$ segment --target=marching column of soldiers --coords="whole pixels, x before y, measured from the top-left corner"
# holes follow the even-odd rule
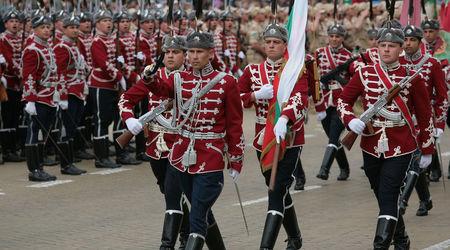
[[[44,170],[44,166],[59,162],[63,175],[82,175],[87,172],[74,164],[82,159],[93,159],[95,167],[112,169],[148,161],[166,203],[160,249],[174,249],[179,236],[179,249],[202,249],[205,244],[210,249],[225,249],[225,244],[212,208],[223,188],[225,167],[235,186],[244,166],[243,108],[254,108],[256,114],[253,144],[258,160],[263,156],[270,100],[277,96],[273,81],[286,61],[284,56],[288,43],[288,33],[285,27],[274,19],[268,25],[256,14],[250,25],[255,27],[242,31],[250,39],[242,39],[240,19],[228,8],[221,12],[214,10],[207,11],[202,22],[196,14],[180,9],[172,13],[159,9],[142,8],[134,14],[120,7],[115,14],[101,5],[94,11],[54,11],[51,16],[42,9],[21,12],[9,5],[1,14],[5,29],[0,38],[0,99],[1,103],[0,136],[0,162],[26,162],[29,181],[44,182],[58,179]],[[379,211],[373,243],[373,249],[388,249],[392,243],[396,249],[409,249],[411,245],[403,218],[411,194],[415,187],[420,200],[417,216],[426,216],[433,206],[428,186],[442,177],[438,147],[446,124],[450,126],[447,93],[450,75],[450,65],[433,57],[446,43],[438,34],[440,27],[438,21],[426,18],[420,26],[402,25],[391,16],[381,27],[367,29],[367,47],[355,53],[345,42],[348,35],[346,27],[335,20],[326,29],[327,44],[310,52],[306,44],[305,66],[272,129],[277,143],[284,141],[287,146],[279,160],[275,176],[271,168],[259,165],[265,184],[269,187],[274,176],[274,185],[268,193],[268,207],[259,249],[273,249],[282,225],[287,234],[286,249],[301,249],[303,241],[293,200],[288,191],[294,182],[296,190],[303,190],[306,180],[301,160],[310,96],[314,104],[317,118],[329,140],[316,178],[327,180],[335,158],[340,170],[337,180],[346,181],[350,176],[350,166],[344,149],[352,146],[351,136],[361,135],[362,167],[378,202]],[[364,112],[359,118],[353,108],[358,101]],[[57,155],[52,163],[47,158],[52,150]],[[135,135],[135,148],[127,144]],[[92,147],[94,155],[85,150]]]

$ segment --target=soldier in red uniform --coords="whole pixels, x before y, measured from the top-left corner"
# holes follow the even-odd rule
[[[227,10],[220,15],[220,19],[223,25],[223,31],[215,34],[214,38],[215,44],[215,50],[219,61],[226,67],[224,71],[234,75],[238,76],[242,75],[242,71],[238,68],[237,63],[237,59],[239,55],[242,59],[245,57],[243,53],[240,49],[240,45],[236,36],[233,32],[234,20],[234,16],[230,10]]]
[[[92,111],[94,115],[94,129],[93,140],[94,152],[96,156],[95,166],[98,168],[117,168],[122,166],[120,164],[112,162],[109,158],[109,151],[108,126],[115,120],[120,119],[117,107],[119,87],[126,90],[126,83],[122,71],[116,67],[117,63],[116,52],[116,45],[115,40],[111,33],[113,26],[111,13],[106,10],[99,10],[94,16],[94,21],[96,28],[96,34],[92,43],[91,49],[92,59],[92,71],[89,79],[90,83],[89,94],[89,98],[93,106]]]
[[[401,186],[413,154],[417,149],[421,150],[420,168],[425,168],[430,164],[434,147],[432,114],[428,95],[422,95],[427,92],[424,80],[419,75],[406,84],[392,102],[385,105],[370,121],[375,131],[371,135],[365,123],[355,116],[352,107],[357,99],[361,97],[364,110],[371,108],[374,103],[395,84],[415,73],[408,70],[398,62],[404,40],[404,35],[401,29],[391,28],[388,23],[387,28],[381,30],[378,41],[381,62],[374,65],[369,65],[361,68],[345,87],[338,100],[338,111],[346,127],[355,133],[362,135],[360,146],[363,152],[364,170],[377,199],[379,208],[379,215],[373,245],[375,249],[388,249],[394,236],[394,245],[396,249],[409,249],[410,242],[406,233],[403,219],[398,210],[398,199]],[[412,119],[414,113],[421,133],[417,134]]]
[[[215,34],[215,30],[216,31],[218,26],[218,22],[219,16],[217,12],[213,10],[211,10],[207,12],[204,19],[205,19],[205,21],[206,27],[203,29],[206,31]]]
[[[23,108],[21,101],[22,92],[21,91],[21,78],[20,71],[21,69],[22,39],[19,33],[19,28],[21,25],[19,18],[19,13],[16,9],[12,9],[3,14],[2,19],[5,25],[6,31],[0,35],[0,53],[4,59],[0,61],[0,67],[3,69],[1,75],[1,84],[3,84],[6,89],[8,100],[1,103],[1,115],[0,140],[3,156],[0,160],[4,160],[6,162],[23,162],[25,159],[17,154],[16,149],[16,141],[20,115]]]
[[[125,90],[135,84],[139,77],[139,76],[135,71],[135,35],[130,31],[131,17],[124,9],[113,15],[113,20],[116,25],[115,44],[119,55],[117,58],[118,64],[123,73],[124,79],[126,79],[127,86],[122,90]],[[116,162],[125,165],[137,165],[143,162],[137,160],[129,154],[127,148],[123,149],[116,143],[114,143],[116,152]],[[123,123],[115,118],[113,128],[113,139],[114,141],[122,134],[124,127]]]
[[[351,75],[354,75],[358,69],[367,65],[374,65],[375,63],[379,63],[379,54],[376,42],[377,42],[377,38],[378,30],[374,28],[373,28],[369,30],[368,30],[367,34],[368,38],[368,47],[361,55],[357,60],[353,62],[350,68],[350,71]]]
[[[79,19],[74,15],[66,17],[63,21],[63,35],[59,43],[54,46],[54,50],[61,88],[61,92],[59,106],[61,110],[61,120],[66,132],[64,137],[61,136],[58,145],[64,154],[60,159],[63,174],[76,175],[86,173],[86,171],[78,168],[74,165],[74,139],[77,132],[77,128],[84,111],[84,102],[88,93],[88,87],[86,83],[87,70],[85,60],[77,45],[77,41],[79,30]]]
[[[144,79],[149,90],[156,95],[174,98],[174,106],[176,110],[176,127],[179,131],[175,138],[169,157],[169,162],[180,172],[183,191],[191,203],[190,224],[190,233],[186,249],[202,249],[206,236],[206,243],[210,249],[225,249],[221,235],[211,209],[220,194],[223,187],[223,169],[227,167],[232,178],[236,182],[242,167],[244,143],[242,126],[243,112],[237,84],[235,78],[225,73],[213,70],[210,61],[214,54],[214,39],[210,33],[194,32],[187,37],[188,57],[193,69],[190,73],[186,71],[172,74],[166,82],[159,77],[149,77],[152,67],[148,67],[144,72]]]
[[[292,199],[288,191],[293,181],[293,176],[296,170],[304,140],[304,127],[305,115],[307,111],[308,99],[309,71],[304,71],[302,76],[292,91],[291,96],[286,107],[281,112],[281,120],[292,125],[292,140],[288,143],[286,152],[283,159],[279,163],[276,183],[273,192],[269,192],[269,205],[265,224],[261,242],[260,249],[273,249],[276,241],[279,230],[282,223],[286,231],[288,238],[287,249],[300,249],[302,244],[302,240]],[[284,61],[283,56],[287,46],[287,32],[285,28],[274,23],[267,26],[263,34],[265,50],[267,58],[262,64],[251,64],[246,67],[243,74],[238,81],[244,107],[249,108],[254,106],[256,113],[255,136],[253,141],[253,145],[257,151],[258,160],[260,159],[262,150],[262,143],[264,138],[266,122],[269,106],[269,100],[273,98],[274,92],[272,82],[280,67]],[[269,185],[271,170],[264,171],[261,169],[266,185]],[[322,106],[318,111],[324,111],[326,107]]]
[[[169,154],[169,150],[173,145],[175,137],[175,131],[171,131],[154,121],[148,124],[146,149],[146,153],[150,158],[150,164],[161,191],[164,195],[166,204],[166,209],[160,249],[174,249],[177,237],[180,230],[180,249],[185,246],[189,233],[189,210],[182,196],[181,184],[177,170],[170,165],[168,158]],[[165,99],[150,93],[145,84],[141,81],[122,94],[119,104],[120,113],[123,121],[127,124],[128,128],[135,128],[134,124],[139,123],[133,113],[133,108],[143,100],[147,100],[148,109],[153,110]],[[165,67],[158,69],[158,77],[166,81],[173,73],[184,70],[184,62],[186,54],[185,40],[179,36],[172,37],[166,36],[162,49],[165,53],[164,63]],[[172,110],[168,110],[163,113],[164,119],[172,120]],[[143,132],[139,130],[131,130],[131,132],[137,135]]]
[[[349,176],[350,171],[348,161],[344,150],[339,141],[339,137],[344,128],[344,127],[336,111],[337,101],[341,92],[343,87],[341,83],[335,80],[332,80],[327,83],[323,83],[324,95],[324,101],[326,108],[326,114],[318,115],[318,120],[321,121],[323,127],[329,139],[319,173],[318,173],[316,177],[327,181],[331,166],[335,157],[340,169],[340,173],[337,179],[340,180],[346,180]],[[352,55],[350,51],[343,47],[343,42],[346,32],[345,28],[341,25],[335,24],[328,28],[327,32],[329,37],[329,45],[316,50],[315,55],[321,76],[326,74],[341,64],[349,60]],[[348,72],[341,72],[340,77],[345,80],[349,80],[349,76]]]
[[[74,159],[85,159],[87,160],[96,158],[92,154],[87,152],[86,148],[92,148],[92,121],[93,117],[92,110],[92,104],[87,96],[86,96],[85,100],[84,111],[83,111],[79,126],[77,128],[78,133],[76,133],[74,140]],[[92,30],[92,15],[87,12],[82,12],[79,16],[80,21],[79,30],[79,34],[77,44],[80,52],[83,56],[85,60],[87,73],[86,76],[90,76],[89,75],[92,69],[92,62],[91,47],[93,39]]]
[[[53,33],[54,37],[52,39],[52,45],[56,45],[56,44],[60,43],[61,40],[64,34],[63,29],[64,31],[64,27],[63,20],[67,17],[68,13],[66,11],[62,10],[59,11],[55,13],[54,13],[52,17],[54,25],[54,35]]]
[[[39,154],[38,137],[39,130],[42,130],[45,139],[50,136],[49,131],[55,121],[57,96],[58,78],[56,70],[56,64],[53,51],[48,41],[51,36],[51,22],[50,18],[44,15],[38,15],[33,18],[32,23],[34,34],[32,42],[25,48],[22,58],[22,70],[23,100],[27,102],[25,109],[29,116],[28,123],[27,140],[26,138],[25,148],[30,181],[47,181],[56,180],[56,177],[47,173],[43,169],[41,155]],[[53,137],[52,141],[57,139]]]
[[[434,135],[436,140],[440,140],[443,134],[448,106],[447,95],[447,87],[445,83],[445,79],[440,62],[429,54],[422,54],[420,47],[421,41],[423,37],[423,32],[420,28],[410,25],[404,27],[405,41],[404,49],[406,54],[399,59],[400,63],[410,70],[416,71],[422,67],[421,75],[425,81],[431,103],[430,104],[432,108],[435,131]],[[421,216],[427,215],[429,210],[432,208],[432,203],[427,181],[426,171],[419,172],[419,169],[411,169],[415,174],[420,173],[415,186],[420,200],[420,205],[416,215]],[[440,169],[437,152],[434,152],[431,165],[437,164]],[[406,204],[403,204],[399,207],[406,207]],[[418,164],[413,164],[410,166],[415,166]],[[409,170],[408,177],[411,172]],[[407,202],[402,200],[401,200],[401,202]]]

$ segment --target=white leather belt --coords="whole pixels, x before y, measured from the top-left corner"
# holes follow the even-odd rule
[[[406,125],[406,121],[403,119],[399,121],[392,121],[388,120],[386,121],[382,121],[376,120],[372,122],[373,127],[388,127],[386,128],[398,127],[405,126]]]
[[[181,135],[188,138],[192,138],[201,140],[214,139],[220,139],[225,137],[225,133],[221,133],[205,132],[207,133],[201,132],[192,132],[185,130],[181,130]]]

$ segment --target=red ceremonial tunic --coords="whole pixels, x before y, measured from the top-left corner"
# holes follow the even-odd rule
[[[7,81],[7,88],[11,90],[17,91],[21,91],[21,74],[20,72],[21,68],[22,44],[22,39],[18,34],[14,34],[6,30],[3,34],[0,34],[0,52],[4,57],[6,61],[6,66],[3,70],[2,75]]]

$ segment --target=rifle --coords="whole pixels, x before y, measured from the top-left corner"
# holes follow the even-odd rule
[[[369,120],[376,115],[380,110],[394,99],[399,93],[406,84],[410,82],[421,72],[423,68],[419,68],[412,76],[403,78],[400,82],[394,85],[386,92],[374,103],[372,107],[368,109],[361,115],[359,119],[366,124],[371,134],[373,134],[373,128]],[[349,150],[351,149],[355,141],[358,136],[355,132],[349,131],[346,135],[341,141],[341,144],[345,146]]]
[[[140,23],[141,17],[143,14],[143,9],[141,5],[140,5],[140,9],[137,14],[137,20],[138,24],[137,25],[137,29],[135,37],[135,49],[134,53],[135,59],[135,70],[138,74],[140,73],[141,63],[139,59],[137,59],[137,55],[140,50],[140,33],[141,27]],[[140,4],[140,2],[138,3]]]
[[[351,63],[352,63],[359,58],[360,54],[356,55],[358,56],[353,56],[345,62],[342,64],[338,66],[320,78],[320,82],[324,85],[324,90],[329,90],[329,83],[331,80],[335,80],[339,82],[341,85],[345,85],[348,81],[340,77],[340,73],[346,70],[347,70]]]
[[[226,36],[225,31],[225,20],[223,20],[223,25],[221,41],[222,41],[222,46],[223,60],[227,68],[231,68],[230,61],[229,57],[225,55],[225,51],[227,50]]]

